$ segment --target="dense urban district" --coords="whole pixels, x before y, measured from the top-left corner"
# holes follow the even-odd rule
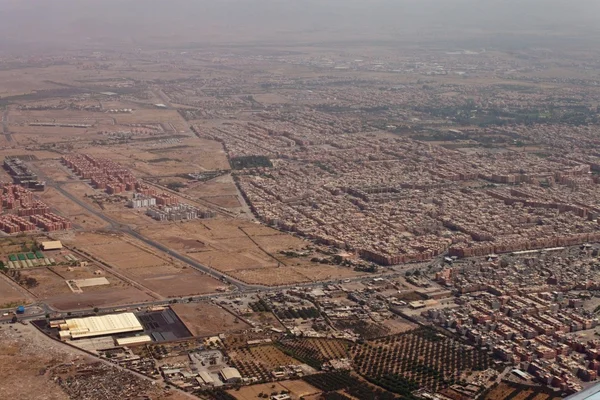
[[[118,399],[311,400],[429,399],[434,400],[553,400],[591,387],[600,373],[600,71],[598,53],[536,48],[518,50],[367,46],[357,43],[341,49],[328,45],[286,49],[270,46],[184,48],[180,50],[133,49],[68,51],[32,57],[0,53],[0,154],[3,165],[0,175],[0,368],[5,382],[0,391],[1,398],[39,399],[40,392],[53,399]]]

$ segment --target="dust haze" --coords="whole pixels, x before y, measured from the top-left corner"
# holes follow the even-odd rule
[[[560,0],[276,0],[112,0],[101,1],[80,0],[0,0],[0,50],[15,47],[73,46],[84,44],[90,46],[132,46],[169,45],[178,46],[212,44],[259,43],[290,44],[362,41],[451,42],[483,46],[551,45],[555,41],[586,41],[593,38],[598,32],[600,5],[597,1],[585,0],[564,1]]]

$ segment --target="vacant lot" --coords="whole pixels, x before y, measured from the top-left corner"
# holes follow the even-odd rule
[[[194,336],[212,336],[221,333],[233,332],[246,329],[250,326],[222,308],[210,303],[189,303],[187,304],[173,304],[172,308],[188,329]]]
[[[79,152],[97,157],[108,158],[130,169],[140,177],[146,176],[150,177],[171,176],[202,171],[229,169],[229,164],[221,144],[215,141],[203,140],[192,137],[173,139],[158,139],[150,141],[139,141],[132,144],[110,146],[82,148]]]
[[[83,271],[76,272],[74,271],[66,272],[66,267],[53,267],[51,268],[43,268],[23,270],[19,271],[20,277],[19,279],[27,289],[39,299],[60,310],[67,310],[119,305],[147,301],[153,299],[147,294],[110,274],[106,276],[111,284],[92,287],[83,288],[83,293],[73,293],[67,284],[65,277],[90,277],[90,273]],[[34,284],[26,284],[28,278],[36,280]]]
[[[36,330],[31,326],[4,326],[0,330],[0,372],[3,378],[0,388],[0,398],[7,399],[27,399],[68,400],[69,398],[56,383],[49,379],[45,372],[50,368],[60,365],[68,359],[67,354],[60,353],[46,342],[40,343],[34,339],[33,332],[23,335],[24,331]]]
[[[257,400],[262,398],[258,395],[263,393],[269,395],[275,392],[280,393],[283,391],[288,391],[293,399],[298,399],[301,397],[320,393],[321,391],[305,382],[301,380],[296,380],[292,381],[284,381],[273,383],[262,384],[242,387],[240,390],[231,390],[227,392],[239,400]]]
[[[176,251],[183,253],[199,262],[246,282],[273,285],[280,285],[357,276],[356,272],[348,268],[313,263],[305,258],[291,258],[278,253],[283,250],[300,250],[310,243],[293,236],[252,222],[225,218],[217,218],[208,220],[198,220],[175,224],[156,224],[143,227],[139,230],[144,235],[162,243]]]
[[[389,334],[393,334],[405,332],[409,330],[413,329],[417,327],[417,325],[406,320],[400,317],[396,317],[391,319],[387,319],[382,322],[383,326],[389,329]]]
[[[56,182],[63,182],[71,180],[74,176],[61,164],[60,160],[56,159],[57,160],[49,160],[39,161],[31,163],[32,167],[42,172],[44,176]]]
[[[44,300],[55,309],[62,310],[89,309],[95,307],[111,307],[134,303],[139,303],[152,300],[152,298],[142,291],[132,286],[124,287],[115,287],[111,285],[109,286],[100,286],[96,288],[84,288],[84,293],[73,293],[57,295],[51,298]]]
[[[190,182],[188,187],[181,190],[182,192],[191,197],[201,199],[221,207],[234,209],[241,207],[237,189],[231,175],[227,174],[205,182]]]
[[[28,287],[28,290],[34,294],[37,297],[41,299],[48,299],[58,295],[71,294],[72,293],[65,281],[58,275],[53,272],[48,268],[41,268],[39,269],[26,269],[18,271],[22,280],[29,279],[27,278],[34,279],[38,283]]]
[[[10,281],[5,277],[0,277],[0,308],[6,308],[14,305],[17,303],[21,304],[25,304],[31,302],[27,300],[31,297],[24,291],[20,290],[16,284]]]
[[[144,287],[164,297],[172,297],[211,293],[224,286],[222,283],[191,268],[175,261],[163,253],[153,251],[130,237],[124,235],[93,233],[78,233],[70,242],[78,248],[82,249],[113,267],[116,271],[137,282]]]
[[[55,189],[53,188],[49,188],[39,197],[52,208],[57,210],[59,214],[69,219],[76,226],[78,226],[84,229],[100,229],[106,227],[107,223],[98,218],[82,207],[68,199]]]
[[[11,126],[10,130],[14,138],[18,144],[23,146],[36,145],[67,143],[72,144],[80,142],[83,143],[95,139],[95,132],[84,128],[56,127],[24,126]]]

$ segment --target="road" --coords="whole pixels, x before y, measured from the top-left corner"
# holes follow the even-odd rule
[[[226,275],[216,270],[202,264],[171,249],[164,245],[146,237],[128,226],[113,220],[97,210],[93,206],[78,198],[62,188],[61,185],[47,180],[47,185],[53,187],[66,197],[84,208],[95,216],[101,219],[109,224],[112,230],[121,232],[129,235],[149,246],[167,254],[172,257],[191,266],[199,271],[208,275],[216,279],[221,280],[234,286],[238,292],[243,292],[281,290],[297,287],[307,287],[318,286],[329,283],[338,283],[341,279],[336,279],[300,284],[286,285],[273,287],[265,285],[249,284]],[[383,277],[391,275],[397,275],[397,272],[391,272],[387,274],[370,275],[367,279],[371,279],[374,277]],[[366,278],[355,278],[352,280],[361,280]]]
[[[2,118],[2,124],[3,134],[5,135],[7,142],[12,142],[13,140],[11,133],[9,131],[9,127],[8,122],[9,124],[8,116],[9,110],[5,110],[3,113]]]
[[[194,301],[201,301],[228,295],[247,294],[285,290],[293,288],[308,288],[331,284],[343,283],[341,279],[321,280],[310,282],[288,285],[274,286],[251,284],[246,283],[226,275],[217,270],[213,269],[171,249],[166,246],[143,235],[129,226],[114,220],[98,210],[92,205],[72,194],[62,187],[67,182],[57,182],[45,175],[43,171],[38,169],[37,172],[40,177],[45,180],[48,187],[53,187],[68,199],[82,207],[94,216],[107,223],[112,231],[124,233],[138,240],[148,246],[166,254],[194,268],[200,272],[236,287],[234,291],[225,293],[218,293],[194,296],[186,296],[173,299],[165,299],[159,298],[149,302],[130,304],[124,307],[132,309],[142,307],[168,305],[172,301],[189,301],[190,297]],[[21,318],[30,319],[39,318],[48,313],[64,313],[64,310],[56,310],[46,304],[34,304],[36,312],[31,309]],[[393,270],[385,273],[365,275],[343,280],[345,282],[353,282],[369,280],[377,277],[382,278],[396,277],[401,275],[401,271]],[[94,309],[85,309],[83,310],[70,310],[73,315],[91,313]],[[119,307],[106,307],[99,310],[109,312]],[[411,265],[406,267],[410,269]]]
[[[269,286],[257,285],[249,285],[243,282],[219,272],[192,259],[170,249],[160,243],[146,237],[133,229],[127,225],[119,223],[98,210],[93,206],[62,188],[62,185],[66,182],[56,182],[45,174],[41,169],[37,169],[38,176],[42,179],[46,181],[46,186],[54,188],[64,196],[80,206],[96,217],[108,223],[112,231],[121,232],[129,235],[149,246],[167,254],[172,257],[214,278],[235,286],[237,290],[243,291],[253,289],[265,289]]]
[[[86,359],[93,357],[93,359],[118,370],[129,374],[146,381],[151,382],[155,385],[159,385],[163,388],[167,386],[163,379],[157,380],[130,369],[123,367],[104,358],[94,356],[74,346],[70,346],[58,340],[51,338],[30,324],[29,326],[20,327],[21,330],[25,331],[29,334],[36,336],[36,339],[46,343],[48,347],[52,347],[63,348],[66,353],[75,354]],[[199,398],[189,393],[171,386],[169,389],[175,391],[188,398],[197,400]]]
[[[239,290],[257,289],[266,288],[268,286],[256,285],[250,285],[223,274],[190,258],[172,250],[161,244],[142,235],[130,227],[116,221],[95,209],[93,206],[73,195],[61,187],[61,184],[46,179],[47,186],[53,187],[68,199],[79,205],[95,216],[108,223],[113,231],[121,232],[129,235],[139,240],[149,246],[167,254],[172,257],[187,264],[196,269],[216,279],[221,280],[234,286]]]

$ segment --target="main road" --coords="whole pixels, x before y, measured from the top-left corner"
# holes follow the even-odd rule
[[[236,291],[228,293],[218,293],[195,296],[179,297],[178,302],[192,298],[195,301],[209,299],[235,293],[248,293],[266,292],[301,287],[315,287],[328,284],[341,283],[342,279],[323,280],[289,285],[273,286],[248,284],[218,271],[171,249],[166,246],[143,235],[131,227],[114,220],[98,210],[92,205],[69,192],[61,186],[67,182],[56,182],[38,169],[38,175],[46,181],[47,186],[52,187],[70,200],[77,204],[96,217],[109,224],[110,230],[127,234],[137,239],[146,245],[166,254],[188,265],[205,274],[235,287]],[[386,273],[350,278],[343,281],[361,281],[378,277],[392,277],[400,275],[399,271],[391,271]],[[173,299],[126,305],[134,308],[155,305],[166,305]],[[60,310],[54,310],[46,304],[39,304],[45,312],[55,312]],[[107,311],[114,309],[114,306],[101,309]]]
[[[146,237],[133,229],[129,226],[118,222],[95,209],[92,205],[80,199],[76,196],[63,189],[59,183],[51,182],[47,181],[47,185],[53,187],[64,196],[82,207],[95,216],[108,223],[112,230],[125,233],[139,240],[145,244],[167,254],[172,257],[181,261],[206,274],[230,284],[234,286],[241,291],[256,289],[265,289],[269,286],[257,285],[249,285],[243,282],[223,274],[215,270],[177,252],[160,243]]]
[[[220,272],[198,262],[175,251],[160,243],[146,237],[133,229],[129,226],[116,221],[95,209],[93,206],[62,188],[62,185],[67,182],[56,182],[45,174],[41,169],[36,169],[38,176],[46,181],[46,185],[55,189],[68,199],[82,207],[96,217],[109,224],[111,230],[125,233],[135,238],[149,246],[167,254],[172,257],[214,278],[235,286],[237,290],[241,291],[266,289],[269,286],[257,285],[249,285],[241,281],[221,273]]]

